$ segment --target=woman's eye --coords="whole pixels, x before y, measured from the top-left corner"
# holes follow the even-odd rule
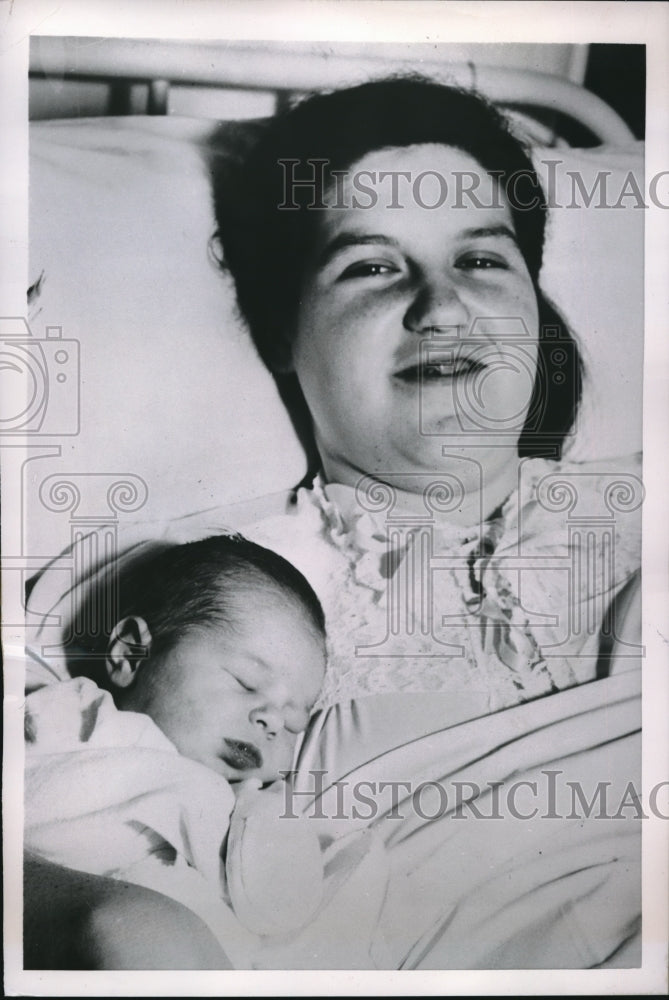
[[[247,684],[238,677],[236,679],[241,688],[245,691],[252,693],[256,689],[251,685]]]
[[[507,269],[507,263],[500,257],[485,253],[473,253],[459,259],[456,266],[464,270]]]
[[[341,279],[374,277],[381,276],[395,272],[397,268],[387,263],[373,262],[360,262],[347,267],[341,275]]]

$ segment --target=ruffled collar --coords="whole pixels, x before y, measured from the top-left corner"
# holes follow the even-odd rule
[[[378,505],[380,509],[376,511],[363,507],[357,490],[353,487],[338,483],[327,483],[319,473],[313,481],[312,488],[307,492],[311,500],[319,509],[330,534],[334,538],[353,535],[364,537],[366,541],[377,541],[385,544],[392,529],[403,522],[402,518],[389,514],[388,505],[383,503],[383,493],[386,489],[383,484],[379,484]],[[512,491],[490,518],[481,524],[468,526],[455,523],[435,510],[431,517],[426,508],[425,525],[430,527],[441,544],[458,547],[473,544],[493,532],[496,542],[501,535],[503,526],[519,508],[519,489]],[[374,492],[370,489],[369,495],[374,503]],[[410,524],[413,519],[408,516],[404,523]],[[417,526],[421,523],[419,519],[414,519]]]
[[[388,504],[382,504],[386,488],[380,483],[377,496],[381,510],[366,510],[362,507],[359,495],[355,488],[337,483],[326,483],[320,473],[315,477],[311,489],[300,489],[297,500],[299,507],[306,504],[317,509],[321,519],[323,535],[347,559],[357,582],[378,592],[385,591],[388,582],[402,558],[412,532],[421,527],[419,521],[412,525],[410,517],[403,524],[401,519],[388,517]],[[443,516],[427,517],[423,526],[430,530],[435,548],[465,553],[489,554],[495,550],[504,534],[507,523],[516,519],[519,501],[519,490],[514,490],[489,520],[480,525],[466,526],[455,524]]]

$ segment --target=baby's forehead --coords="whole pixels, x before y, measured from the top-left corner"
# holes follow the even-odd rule
[[[299,596],[272,583],[258,585],[251,588],[241,587],[237,589],[229,620],[214,627],[222,642],[233,646],[257,675],[268,680],[280,680],[300,692],[317,673],[321,677],[325,667],[326,645],[325,629],[315,619],[312,611]]]
[[[305,598],[293,588],[259,572],[254,566],[249,572],[240,575],[234,580],[221,580],[219,592],[222,604],[227,608],[232,625],[241,631],[252,629],[258,630],[263,623],[271,622],[277,627],[285,627],[299,639],[308,635],[317,640],[324,640],[326,630],[316,618],[314,611]],[[318,603],[314,594],[314,604]]]

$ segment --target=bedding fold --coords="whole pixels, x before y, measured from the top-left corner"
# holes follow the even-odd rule
[[[327,774],[320,794],[307,801],[306,811],[334,837],[369,826],[385,844],[389,867],[388,889],[375,933],[388,951],[392,969],[588,968],[615,961],[621,953],[629,966],[640,963],[641,805],[638,797],[640,768],[640,672],[630,671],[462,724],[409,738],[387,753],[375,756],[346,774]],[[304,746],[295,787],[299,793],[313,788],[328,753],[328,723],[325,719],[314,740]],[[329,716],[340,740],[346,738],[341,716],[347,709],[350,737],[368,744],[376,726],[374,699],[366,699]],[[421,725],[417,702],[413,721]],[[433,697],[427,719],[436,711]]]
[[[212,797],[212,774],[177,754],[144,716],[115,712],[107,697],[86,680],[46,686],[29,697],[26,793],[26,848],[36,854],[82,870],[101,872],[99,844],[115,844],[119,877],[145,884],[190,905],[212,928],[237,968],[481,969],[504,968],[578,968],[639,963],[641,802],[638,797],[640,762],[640,672],[630,671],[483,717],[437,728],[450,696],[415,696],[390,750],[378,751],[378,726],[389,718],[387,696],[368,698],[322,713],[302,749],[283,821],[303,813],[320,836],[325,870],[324,901],[307,929],[260,939],[244,934],[220,895],[219,875],[221,835],[233,802]],[[353,735],[364,756],[354,767],[329,767]],[[89,850],[73,857],[76,829],[83,823]],[[66,724],[69,699],[79,700],[80,714],[68,712],[77,725]]]

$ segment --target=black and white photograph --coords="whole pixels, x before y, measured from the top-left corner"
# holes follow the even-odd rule
[[[3,167],[2,324],[3,643],[5,679],[5,991],[8,996],[644,994],[666,991],[669,799],[666,471],[669,141],[666,69],[669,4],[244,2],[49,4],[0,3],[3,74]]]

